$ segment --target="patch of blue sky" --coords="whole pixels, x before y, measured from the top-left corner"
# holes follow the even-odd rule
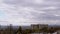
[[[0,9],[0,18],[4,18],[6,16],[4,12],[5,11],[1,11]]]

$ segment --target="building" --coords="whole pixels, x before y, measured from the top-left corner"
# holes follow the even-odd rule
[[[32,24],[31,27],[31,29],[39,29],[39,25],[37,24]]]
[[[37,29],[35,28],[41,29],[45,27],[48,27],[48,24],[32,24],[31,27],[33,29]]]
[[[48,27],[48,24],[39,24],[39,29],[41,29],[45,27],[49,28]]]

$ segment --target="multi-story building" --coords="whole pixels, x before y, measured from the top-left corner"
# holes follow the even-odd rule
[[[48,26],[47,24],[32,24],[31,27],[33,29],[37,29],[35,28],[41,29],[45,27],[49,27]]]
[[[34,25],[36,24],[32,24],[31,27],[31,29],[39,29],[39,25],[38,24]]]
[[[45,27],[49,28],[48,27],[48,24],[39,24],[39,29],[41,29]]]

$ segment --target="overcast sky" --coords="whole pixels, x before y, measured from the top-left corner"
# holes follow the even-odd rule
[[[29,25],[34,23],[37,24],[35,23],[44,24],[60,24],[60,0],[0,0],[0,24],[3,25],[11,24],[16,25]]]

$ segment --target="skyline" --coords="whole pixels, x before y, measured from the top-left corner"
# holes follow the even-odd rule
[[[58,24],[59,26],[60,22],[60,0],[0,0],[0,24],[4,25],[8,24],[19,25],[27,25],[30,24],[28,25],[37,23],[42,24]]]

